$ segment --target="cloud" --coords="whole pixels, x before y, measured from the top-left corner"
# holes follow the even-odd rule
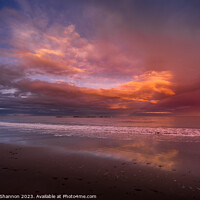
[[[155,9],[154,5],[145,5],[136,2],[132,4],[128,1],[124,3],[117,2],[115,9],[108,3],[81,3],[78,8],[74,5],[63,1],[57,4],[53,0],[49,3],[36,1],[32,2],[24,1],[19,1],[20,9],[3,8],[0,12],[2,29],[0,35],[1,42],[0,55],[2,59],[0,68],[1,72],[0,77],[1,102],[9,106],[13,105],[21,109],[27,106],[30,110],[35,107],[39,108],[44,107],[45,112],[52,109],[64,106],[67,112],[77,111],[90,112],[106,112],[111,113],[115,112],[140,113],[184,113],[195,112],[200,107],[199,84],[199,67],[200,59],[198,53],[200,49],[199,35],[195,26],[190,26],[183,12],[180,20],[176,18],[172,20],[171,15],[175,17],[176,13],[170,10],[165,15]],[[149,11],[141,16],[140,10]],[[69,10],[73,7],[76,16]],[[155,11],[161,18],[154,17]],[[107,20],[101,20],[103,15]],[[59,13],[63,9],[67,11]]]
[[[66,83],[61,82],[53,83],[43,81],[26,79],[22,79],[15,83],[15,86],[19,91],[15,94],[17,99],[25,103],[37,104],[44,105],[50,105],[54,106],[61,105],[64,107],[70,107],[76,110],[80,110],[84,108],[98,112],[99,109],[118,110],[124,109],[126,110],[131,108],[131,111],[136,111],[140,109],[148,104],[154,104],[158,102],[163,98],[167,96],[174,95],[173,90],[169,88],[172,86],[169,79],[171,76],[169,72],[163,72],[159,73],[155,72],[150,72],[140,76],[135,77],[135,81],[130,82],[122,85],[116,88],[106,89],[96,89],[92,88],[80,87]]]
[[[197,81],[197,83],[188,84],[178,85],[176,88],[176,95],[172,97],[169,97],[160,101],[157,106],[158,108],[158,109],[162,110],[166,108],[168,108],[168,110],[173,112],[174,114],[191,115],[198,115],[200,114],[199,109],[200,111],[200,89],[199,85],[200,85]]]
[[[90,66],[90,65],[85,58],[87,54],[87,50],[90,44],[85,39],[81,38],[79,34],[75,30],[74,25],[70,25],[66,27],[57,27],[56,25],[50,28],[58,29],[58,33],[60,30],[62,34],[58,34],[54,29],[53,33],[52,30],[46,30],[41,32],[41,30],[34,26],[31,26],[31,21],[24,25],[22,20],[23,27],[22,25],[16,26],[16,24],[11,24],[11,30],[12,36],[10,44],[13,46],[12,51],[8,56],[18,58],[19,61],[27,71],[31,71],[33,73],[48,73],[56,75],[66,75],[79,73],[84,72],[86,67]]]
[[[13,87],[13,84],[14,86],[16,82],[22,78],[24,78],[24,72],[23,68],[16,66],[12,66],[12,69],[10,66],[4,65],[0,65],[0,73],[1,71],[0,78],[0,88],[8,88]]]

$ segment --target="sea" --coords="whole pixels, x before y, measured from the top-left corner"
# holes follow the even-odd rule
[[[195,176],[200,177],[200,173],[199,169],[200,163],[200,117],[173,116],[142,116],[122,117],[90,116],[86,117],[76,116],[72,117],[58,116],[25,116],[18,115],[16,116],[0,116],[0,143],[47,147],[59,149],[59,150],[74,153],[79,153],[86,155],[111,159],[116,159],[121,161],[138,163],[145,166],[149,163],[148,167],[152,167],[168,171],[176,169],[185,173],[189,171]]]
[[[0,131],[1,135],[5,133],[14,137],[17,133],[25,136],[32,135],[43,135],[47,134],[56,137],[69,136],[73,136],[95,138],[113,138],[123,140],[130,140],[137,135],[158,135],[181,136],[200,136],[200,117],[176,116],[177,117],[155,116],[149,116],[119,117],[108,117],[102,116],[98,117],[92,116],[84,117],[76,116],[72,117],[56,116],[0,116]]]

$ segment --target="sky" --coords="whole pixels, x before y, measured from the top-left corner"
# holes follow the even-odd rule
[[[50,0],[46,1],[32,0],[0,0],[0,115],[15,114],[46,115],[155,115],[169,115],[200,116],[200,20],[200,1],[196,0],[88,0]]]

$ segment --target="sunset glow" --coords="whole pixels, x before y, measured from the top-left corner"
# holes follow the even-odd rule
[[[117,2],[116,10],[106,2],[102,3],[90,1],[81,2],[77,8],[71,0],[67,3],[60,1],[57,5],[58,9],[52,9],[56,4],[54,0],[50,3],[35,1],[17,1],[11,6],[3,6],[0,11],[1,25],[0,67],[0,88],[2,113],[56,114],[60,112],[64,115],[72,115],[76,113],[90,115],[118,115],[126,113],[127,115],[159,113],[174,115],[199,115],[200,100],[199,85],[199,67],[200,59],[198,53],[200,49],[198,31],[194,23],[199,20],[192,7],[185,12],[184,6],[179,9],[179,14],[167,4],[162,4],[159,10],[155,10],[154,5],[142,4],[137,1],[132,2],[126,1]],[[158,19],[151,13],[156,13],[162,16]],[[163,9],[167,10],[167,15],[162,14]],[[124,9],[131,12],[124,15]],[[72,6],[74,10],[73,14],[69,11]],[[100,16],[104,16],[106,20],[101,20]],[[118,6],[122,7],[122,10],[117,10]],[[26,105],[25,109],[20,105]]]

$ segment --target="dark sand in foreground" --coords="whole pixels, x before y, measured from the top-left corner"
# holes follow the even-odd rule
[[[174,169],[170,171],[167,171],[156,168],[150,167],[151,163],[147,163],[143,166],[134,161],[124,162],[116,159],[104,158],[84,153],[71,153],[54,148],[46,147],[36,147],[4,144],[0,144],[0,153],[1,157],[0,168],[0,194],[70,194],[74,194],[97,195],[97,199],[172,199],[200,199],[200,181],[198,177],[193,177],[190,172],[182,173]]]

